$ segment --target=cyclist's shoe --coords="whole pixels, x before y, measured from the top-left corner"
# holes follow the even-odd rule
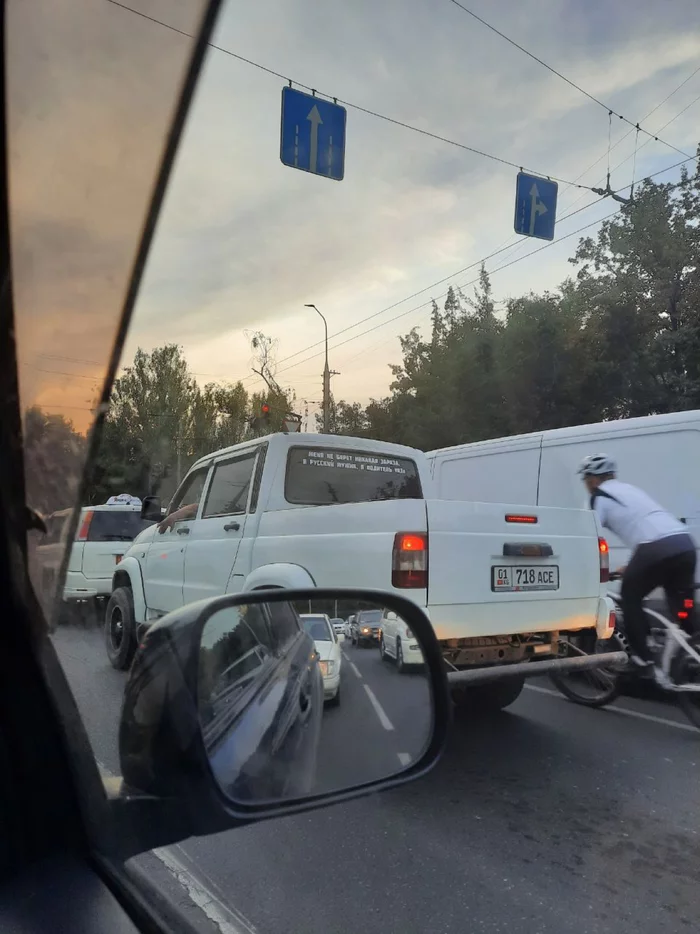
[[[643,677],[651,677],[654,673],[654,666],[653,661],[645,660],[634,654],[630,654],[628,657],[628,662],[625,671],[628,673]]]
[[[668,691],[672,691],[676,689],[676,685],[665,671],[658,667],[654,667],[653,672],[654,680],[657,686]]]

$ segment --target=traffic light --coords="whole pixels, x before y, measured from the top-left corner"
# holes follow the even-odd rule
[[[253,417],[252,424],[254,431],[261,433],[265,432],[269,430],[271,419],[271,411],[269,403],[261,403],[258,410],[258,414]]]

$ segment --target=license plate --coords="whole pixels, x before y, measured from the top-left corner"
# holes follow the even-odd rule
[[[514,565],[510,566],[492,566],[492,592],[518,592],[556,590],[559,588],[559,567],[552,565]]]

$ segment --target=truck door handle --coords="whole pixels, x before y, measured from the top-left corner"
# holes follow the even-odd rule
[[[224,531],[236,531],[240,530],[240,524],[235,521],[231,521],[223,526]]]
[[[182,526],[177,529],[177,534],[181,535],[185,535],[190,533],[190,528],[187,526]]]

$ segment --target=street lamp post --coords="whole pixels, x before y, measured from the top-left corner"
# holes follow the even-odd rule
[[[330,433],[330,374],[328,354],[328,333],[327,322],[325,317],[314,304],[306,304],[305,307],[312,308],[321,318],[324,324],[325,344],[325,361],[323,375],[323,399],[322,403],[323,411],[323,430],[326,434]]]

